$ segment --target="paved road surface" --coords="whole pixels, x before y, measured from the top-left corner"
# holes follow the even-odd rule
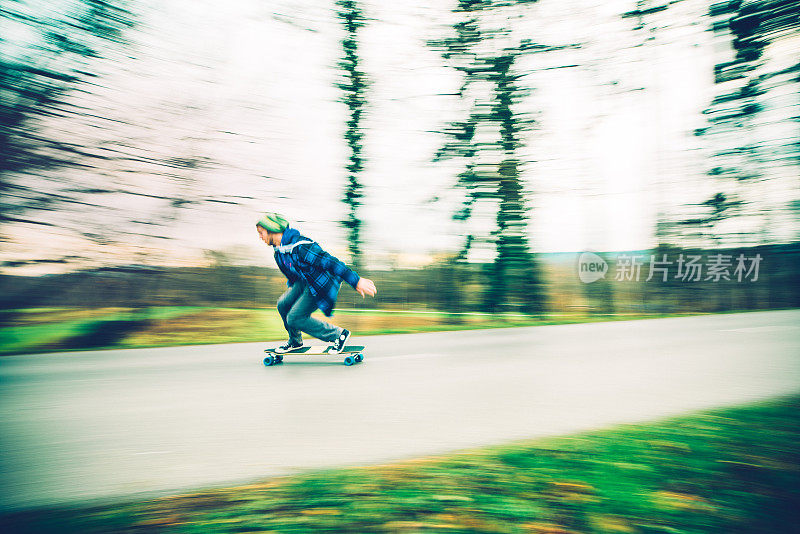
[[[384,461],[518,439],[567,433],[619,423],[647,420],[698,409],[741,403],[800,391],[800,310],[478,331],[361,337],[351,340],[368,346],[365,363],[349,368],[324,357],[289,356],[283,365],[265,369],[261,364],[263,343],[33,355],[0,358],[0,509],[21,508],[51,503],[161,492],[241,481],[313,468]]]

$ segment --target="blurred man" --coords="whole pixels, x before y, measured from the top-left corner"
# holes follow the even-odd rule
[[[256,224],[259,236],[265,243],[274,247],[274,255],[278,267],[287,278],[289,288],[278,300],[277,307],[289,336],[287,343],[275,349],[278,354],[295,351],[303,347],[302,332],[326,342],[332,342],[330,353],[339,353],[350,336],[350,331],[310,317],[318,307],[327,317],[331,316],[342,280],[346,281],[362,296],[374,296],[377,290],[372,280],[360,277],[342,262],[322,249],[315,241],[301,235],[298,230],[291,228],[287,220],[277,213],[266,213]]]

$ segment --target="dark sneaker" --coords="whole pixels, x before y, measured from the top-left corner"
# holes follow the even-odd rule
[[[298,343],[295,343],[290,340],[283,345],[274,349],[274,352],[279,354],[291,352],[295,351],[304,347],[302,341]]]
[[[345,345],[351,334],[349,330],[343,328],[339,335],[329,348],[329,353],[336,354],[340,353],[344,349]]]

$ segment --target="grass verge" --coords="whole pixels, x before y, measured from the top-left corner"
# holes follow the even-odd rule
[[[102,507],[39,510],[0,517],[4,532],[124,533],[149,532],[180,533],[287,532],[498,532],[521,533],[796,533],[800,511],[800,396],[750,406],[705,412],[651,424],[630,425],[568,437],[529,441],[380,466],[331,470],[267,480],[259,483]]]
[[[260,309],[188,307],[160,307],[137,309],[103,308],[99,309],[59,308],[14,310],[0,325],[0,355],[72,350],[111,348],[129,348],[245,342],[282,341],[287,337],[281,320],[275,308]],[[425,311],[349,310],[338,310],[332,322],[359,335],[389,334],[576,323],[665,317],[661,315],[628,315],[594,316],[564,314],[541,317],[513,314],[498,315],[478,313],[460,314]]]
[[[121,308],[37,308],[14,310],[4,310],[0,317],[0,355],[86,348],[106,348],[118,345],[120,340],[132,332],[139,330],[138,325],[159,324],[183,315],[190,315],[207,308],[174,306],[137,309]],[[103,332],[109,330],[108,325],[112,325],[123,332],[124,336],[113,336],[103,340]],[[132,327],[126,328],[126,323]]]

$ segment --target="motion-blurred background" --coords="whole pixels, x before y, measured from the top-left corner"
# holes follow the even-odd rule
[[[797,1],[623,0],[282,1],[2,0],[0,8],[0,352],[283,338],[272,307],[285,286],[268,249],[258,239],[253,225],[262,211],[280,211],[301,231],[378,283],[378,298],[369,301],[343,289],[336,319],[366,333],[612,317],[796,307],[800,304],[800,129],[800,38]]]

